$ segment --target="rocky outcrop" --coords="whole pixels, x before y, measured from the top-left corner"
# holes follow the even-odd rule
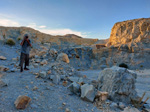
[[[111,36],[110,34],[109,42],[106,44],[110,46],[111,45],[118,45],[130,43],[140,43],[138,42],[146,43],[150,43],[150,18],[140,18],[142,19],[137,19],[125,21],[116,23],[113,27],[111,31]]]
[[[114,101],[117,102],[123,102],[129,104],[127,103],[131,103],[131,100],[135,100],[138,96],[137,97],[137,93],[135,89],[135,84],[137,76],[137,74],[133,72],[128,71],[126,68],[124,68],[113,66],[115,67],[109,68],[107,68],[103,70],[100,74],[98,78],[99,82],[99,90],[101,91],[105,91],[109,93],[109,98]]]

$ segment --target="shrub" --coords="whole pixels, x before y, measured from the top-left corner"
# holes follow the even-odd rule
[[[143,65],[140,65],[141,68],[143,68]]]
[[[124,63],[122,63],[118,65],[120,66],[118,67],[127,68],[128,68],[128,65]]]
[[[10,45],[11,46],[15,45],[15,41],[11,38],[9,38],[8,40],[7,38],[6,44]]]
[[[18,37],[17,40],[20,41],[21,39],[21,37]]]

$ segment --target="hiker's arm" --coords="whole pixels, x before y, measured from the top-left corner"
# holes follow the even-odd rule
[[[20,44],[22,46],[25,40],[24,38]]]
[[[26,40],[25,36],[20,44],[22,46],[23,45],[25,40]]]
[[[31,47],[32,47],[32,46],[29,40],[27,38],[26,40]]]

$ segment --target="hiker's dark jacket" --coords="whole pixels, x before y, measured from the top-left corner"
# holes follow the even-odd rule
[[[28,42],[25,40],[21,48],[21,53],[28,54],[29,54],[31,48]],[[29,41],[30,43],[30,40]]]

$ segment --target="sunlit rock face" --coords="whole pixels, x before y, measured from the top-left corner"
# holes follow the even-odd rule
[[[116,23],[113,27],[111,31],[111,33],[109,41],[107,44],[108,46],[113,45],[127,44],[132,43],[140,43],[138,42],[146,43],[150,43],[150,18],[140,18],[142,19],[137,19],[125,21]]]

